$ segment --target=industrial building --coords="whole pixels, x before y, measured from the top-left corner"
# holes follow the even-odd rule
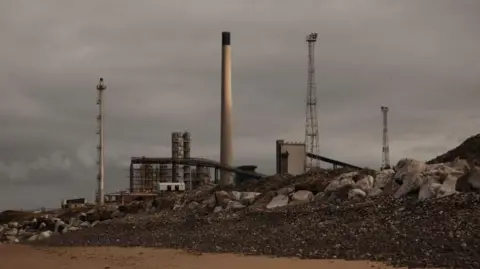
[[[190,159],[191,136],[189,132],[173,132],[171,143],[171,158],[167,158],[168,162],[163,158],[133,157],[131,159],[129,180],[130,178],[130,193],[139,192],[146,193],[157,192],[158,184],[167,182],[174,183],[184,183],[188,189],[194,188],[204,182],[209,182],[211,179],[209,170],[203,165],[196,165],[193,170],[189,164],[180,164],[183,160]]]
[[[287,174],[298,175],[306,172],[306,162],[307,160],[305,143],[295,142],[286,142],[283,140],[276,140],[276,173],[278,174],[289,173]]]

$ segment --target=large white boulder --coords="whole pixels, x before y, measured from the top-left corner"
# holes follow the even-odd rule
[[[233,209],[233,210],[245,208],[246,206],[241,203],[238,201],[229,201],[226,207],[225,206],[225,210],[229,210]]]
[[[356,182],[352,179],[359,173],[357,172],[350,172],[341,175],[328,184],[324,191],[326,193],[335,192],[340,189],[346,186],[354,186]]]
[[[368,194],[368,196],[373,197],[375,197],[381,195],[383,192],[383,190],[379,188],[375,188],[371,190]]]
[[[5,235],[10,236],[16,236],[18,233],[18,229],[16,228],[12,228],[4,232]]]
[[[258,192],[243,192],[241,198],[241,202],[245,205],[250,205],[254,203],[257,198],[262,194]]]
[[[388,185],[392,183],[395,172],[393,169],[385,169],[378,172],[377,173],[374,180],[373,188],[368,192],[368,196],[374,197],[380,195]]]
[[[426,163],[424,162],[408,158],[404,158],[404,159],[399,160],[394,169],[396,173],[395,177],[408,173],[415,174],[424,171],[426,167]]]
[[[355,183],[354,188],[362,190],[366,193],[367,193],[373,189],[374,185],[374,178],[370,175],[364,175],[363,178],[362,178]]]
[[[48,238],[52,235],[52,232],[50,231],[44,231],[40,233],[37,238],[39,239],[37,240],[42,240]]]
[[[418,174],[414,174],[407,176],[409,177],[405,177],[399,189],[395,192],[394,196],[395,198],[399,198],[406,195],[406,194],[419,190],[421,186],[425,184],[427,181],[427,177],[421,174],[422,173],[416,173]]]
[[[442,163],[426,165],[422,162],[409,159],[403,159],[397,166],[398,169],[395,175],[395,180],[403,182],[399,189],[395,192],[394,196],[398,198],[414,191],[419,191],[418,198],[421,200],[427,199],[435,197],[440,197],[453,194],[456,192],[455,187],[456,187],[457,179],[467,173],[469,169],[468,165],[465,161],[458,159],[453,162],[447,163]]]
[[[59,232],[63,230],[67,225],[63,221],[59,219],[55,219],[54,232]]]
[[[294,201],[301,201],[310,202],[312,201],[314,197],[313,193],[307,190],[300,190],[295,192],[291,195],[291,199]]]
[[[230,200],[230,197],[229,193],[223,190],[221,191],[216,191],[215,194],[216,200],[216,204],[225,207],[227,205]]]
[[[438,182],[438,180],[434,178],[429,178],[426,183],[422,185],[419,189],[418,198],[419,200],[423,200],[432,198],[436,197],[439,189],[439,188],[443,185]]]
[[[231,191],[230,194],[230,198],[235,201],[240,201],[242,196],[242,193],[238,191]]]
[[[352,189],[351,189],[348,194],[348,199],[360,199],[366,196],[366,194],[364,190],[356,188]]]
[[[395,192],[394,197],[398,198],[403,196],[413,191],[419,190],[420,187],[426,182],[424,177],[418,175],[423,172],[424,172],[427,166],[424,162],[412,159],[406,158],[399,161],[395,167],[396,172],[394,176],[394,180],[401,183],[400,188]]]
[[[374,188],[376,188],[383,189],[389,182],[393,180],[393,175],[394,177],[395,171],[392,169],[385,169],[378,172],[375,177],[374,184]]]
[[[442,197],[454,194],[456,193],[456,186],[458,178],[454,175],[448,175],[443,182],[437,193],[437,197]]]
[[[289,197],[286,195],[281,194],[276,196],[267,204],[266,208],[268,209],[272,209],[278,207],[286,206],[287,205],[289,201]]]
[[[449,164],[455,171],[456,172],[461,173],[459,174],[458,174],[453,175],[459,177],[469,172],[470,168],[469,164],[468,163],[465,159],[456,158],[454,161]]]

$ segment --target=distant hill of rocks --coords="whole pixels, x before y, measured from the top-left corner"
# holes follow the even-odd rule
[[[480,134],[476,134],[478,135],[471,136],[458,146],[441,155],[438,156],[431,160],[426,163],[430,164],[439,163],[451,162],[458,158],[466,160],[470,163],[478,163],[480,160]]]

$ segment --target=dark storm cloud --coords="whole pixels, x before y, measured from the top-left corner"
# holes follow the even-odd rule
[[[108,85],[106,96],[106,122],[107,190],[112,191],[126,186],[127,164],[130,156],[169,156],[170,132],[188,129],[193,135],[192,155],[218,159],[219,151],[220,31],[232,31],[235,163],[257,163],[264,172],[274,172],[274,140],[279,139],[302,141],[304,135],[307,53],[304,36],[313,30],[319,33],[316,56],[321,154],[360,165],[378,167],[381,155],[381,104],[390,106],[390,134],[392,161],[408,156],[425,160],[443,152],[477,131],[480,62],[478,26],[480,22],[480,2],[473,0],[382,1],[378,0],[266,1],[52,1],[21,1],[5,0],[0,3],[1,60],[0,137],[0,207],[36,205],[36,199],[44,199],[47,206],[56,204],[61,198],[78,195],[92,196],[95,183],[95,151],[96,81],[103,75]],[[29,193],[28,199],[17,197]]]

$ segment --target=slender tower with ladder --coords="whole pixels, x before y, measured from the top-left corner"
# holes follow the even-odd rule
[[[97,134],[99,138],[99,144],[97,145],[98,157],[97,163],[98,167],[97,181],[98,185],[97,188],[97,192],[96,203],[100,206],[104,204],[104,135],[103,116],[104,112],[103,99],[103,93],[105,89],[106,91],[106,86],[103,81],[103,78],[100,78],[99,82],[96,88],[98,92],[97,104],[99,107],[99,113],[97,116]]]
[[[387,169],[391,168],[390,164],[389,151],[388,130],[388,114],[389,108],[385,106],[381,106],[381,108],[383,119],[383,128],[382,139],[383,137],[382,146],[382,159],[381,170]]]
[[[317,105],[316,90],[315,73],[314,52],[315,44],[317,39],[318,33],[312,33],[307,36],[306,40],[308,45],[308,87],[307,91],[306,108],[305,142],[306,150],[307,152],[319,155],[320,152],[319,147],[318,124],[317,114],[317,110],[316,103]],[[320,161],[312,158],[307,158],[306,167],[307,171],[315,167],[320,167]]]

